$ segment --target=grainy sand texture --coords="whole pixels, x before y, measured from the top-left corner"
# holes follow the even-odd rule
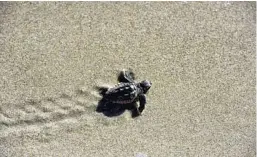
[[[0,157],[183,157],[254,157],[256,152],[255,90],[256,28],[256,2],[251,2],[0,2]],[[138,81],[145,79],[151,80],[153,85],[148,94],[146,108],[140,117],[133,119],[128,111],[119,116],[110,118],[94,111],[100,98],[94,87],[100,84],[117,84],[117,71],[128,68],[134,69]]]

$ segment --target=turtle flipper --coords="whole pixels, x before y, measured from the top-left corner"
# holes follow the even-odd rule
[[[119,72],[118,77],[118,82],[134,82],[135,78],[135,74],[131,71],[133,70],[121,70],[123,71]]]
[[[98,91],[100,95],[104,96],[108,90],[108,87],[99,87],[97,86],[96,88]]]
[[[139,97],[139,101],[140,105],[138,109],[141,114],[145,108],[146,100],[146,96],[144,95],[140,95]]]
[[[131,104],[133,105],[131,109],[131,114],[132,118],[135,118],[141,115],[140,110],[139,112],[139,108],[138,108],[136,103],[133,103],[135,104]]]

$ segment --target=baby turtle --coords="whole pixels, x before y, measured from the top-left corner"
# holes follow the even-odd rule
[[[104,87],[99,88],[100,93],[103,97],[103,99],[106,103],[117,104],[122,105],[124,108],[132,110],[132,117],[135,117],[140,116],[145,107],[146,101],[146,94],[150,88],[152,84],[150,81],[146,80],[139,82],[135,82],[135,76],[134,74],[131,70],[129,71],[124,70],[119,73],[118,78],[119,83],[113,87],[110,88]],[[138,102],[139,100],[139,108],[136,102]]]

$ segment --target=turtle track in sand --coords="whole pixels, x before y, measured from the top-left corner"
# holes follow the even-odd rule
[[[16,134],[20,130],[25,130],[33,126],[37,126],[39,128],[50,124],[53,126],[67,122],[67,123],[71,123],[76,122],[82,119],[86,123],[90,125],[95,122],[94,118],[95,111],[99,98],[98,94],[94,91],[86,89],[81,89],[76,91],[73,95],[63,94],[58,97],[54,98],[46,98],[39,100],[30,100],[20,104],[0,104],[0,136],[6,136],[11,133],[16,132]]]

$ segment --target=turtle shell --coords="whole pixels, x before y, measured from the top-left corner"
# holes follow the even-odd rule
[[[114,103],[122,104],[126,104],[131,103],[137,98],[138,94],[138,89],[135,83],[121,83],[112,88],[109,88],[107,92],[106,93],[105,98]]]

